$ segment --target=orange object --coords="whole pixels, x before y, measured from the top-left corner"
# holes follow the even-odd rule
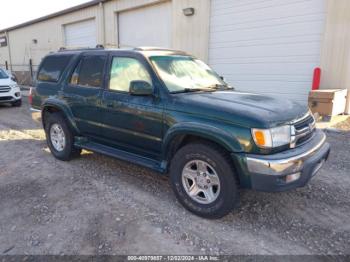
[[[265,145],[265,140],[264,133],[261,131],[255,131],[255,135],[256,141],[258,145],[263,146]]]

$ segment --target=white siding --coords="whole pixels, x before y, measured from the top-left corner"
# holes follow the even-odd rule
[[[94,19],[90,19],[90,20],[83,21],[70,24],[64,26],[65,38],[65,45],[68,47],[95,47],[97,43],[96,30],[96,24]]]
[[[225,0],[212,0],[210,26],[209,63],[217,72],[225,77],[227,81],[239,90],[280,96],[306,103],[308,92],[311,88],[313,69],[320,64],[321,43],[324,31],[325,13],[325,0]]]
[[[171,41],[172,17],[171,6],[171,2],[168,2],[160,4],[128,11],[121,12],[118,14],[119,30],[119,47],[125,47],[150,46],[165,47],[170,48],[172,44]]]

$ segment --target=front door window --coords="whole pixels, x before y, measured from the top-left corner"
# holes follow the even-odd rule
[[[137,80],[138,81],[142,80],[152,84],[151,78],[148,72],[141,62],[133,58],[123,57],[114,57],[112,63],[110,75],[109,89],[112,90],[122,92],[129,92],[130,83]]]

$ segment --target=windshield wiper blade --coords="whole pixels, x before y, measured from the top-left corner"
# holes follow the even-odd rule
[[[230,86],[222,84],[215,84],[213,85],[212,85],[208,87],[209,89],[220,90],[234,90],[234,88]]]
[[[172,94],[183,93],[198,92],[212,92],[213,90],[213,88],[185,88],[185,89],[177,91],[171,92]]]

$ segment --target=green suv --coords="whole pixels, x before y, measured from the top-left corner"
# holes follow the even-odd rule
[[[45,56],[39,68],[35,87],[31,91],[30,99],[33,118],[41,119],[46,134],[48,147],[56,158],[66,161],[78,156],[83,148],[111,156],[153,169],[164,175],[169,174],[172,187],[179,201],[190,211],[205,218],[219,218],[230,212],[238,202],[240,187],[264,191],[284,191],[303,186],[314,176],[328,158],[330,147],[323,132],[315,129],[315,119],[307,107],[294,102],[261,95],[239,92],[230,87],[205,63],[183,52],[162,49],[140,48],[129,50],[108,50],[101,48],[82,50],[64,50]]]

